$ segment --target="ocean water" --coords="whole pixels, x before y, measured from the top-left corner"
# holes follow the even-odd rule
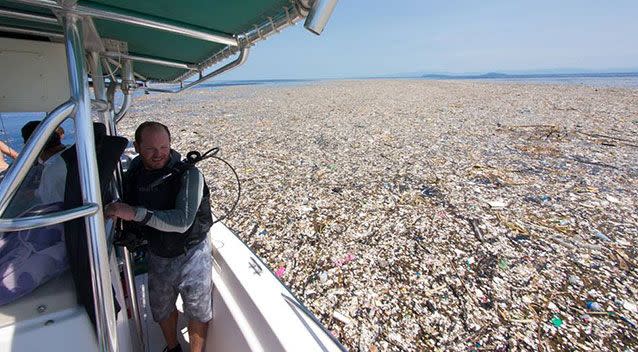
[[[0,113],[0,139],[15,150],[20,152],[24,146],[24,145],[21,135],[21,129],[25,123],[34,120],[42,120],[45,116],[45,112],[35,112],[31,113],[27,112],[21,112],[19,113]],[[74,143],[74,128],[72,120],[68,119],[61,125],[65,131],[65,135],[62,143],[69,145]]]
[[[319,80],[309,79],[278,79],[274,80],[243,80],[223,81],[219,81],[207,83],[205,82],[193,88],[195,89],[219,89],[230,86],[292,86],[313,84],[314,83],[319,82]]]

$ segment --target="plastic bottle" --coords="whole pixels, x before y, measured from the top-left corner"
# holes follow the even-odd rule
[[[587,301],[586,304],[587,309],[591,311],[601,311],[602,309],[601,305],[598,303],[594,301]]]

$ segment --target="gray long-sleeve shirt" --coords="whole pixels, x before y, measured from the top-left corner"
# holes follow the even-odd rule
[[[154,210],[152,215],[146,225],[161,231],[183,233],[187,231],[193,223],[198,209],[202,201],[204,186],[204,179],[202,174],[197,168],[193,167],[184,172],[182,176],[182,183],[175,202],[175,208],[166,210]],[[140,222],[146,217],[149,210],[143,207],[136,207],[134,221]]]

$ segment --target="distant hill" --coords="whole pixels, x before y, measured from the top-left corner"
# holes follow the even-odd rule
[[[509,79],[532,78],[572,78],[576,77],[593,78],[625,77],[638,77],[638,72],[616,72],[594,73],[590,72],[576,73],[544,73],[512,74],[493,72],[481,74],[469,74],[471,75],[463,74],[459,75],[451,74],[425,74],[421,76],[421,78],[432,79]]]

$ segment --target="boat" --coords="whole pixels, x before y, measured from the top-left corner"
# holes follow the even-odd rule
[[[165,343],[158,326],[150,317],[147,299],[146,273],[135,271],[134,255],[125,248],[112,245],[117,225],[103,216],[106,194],[111,200],[120,198],[122,164],[119,160],[124,147],[116,125],[123,118],[139,92],[154,94],[178,94],[239,66],[247,60],[251,46],[303,20],[305,28],[320,35],[338,1],[326,0],[169,1],[80,0],[0,0],[0,65],[3,77],[0,84],[0,112],[46,112],[44,118],[0,182],[0,231],[6,236],[63,223],[67,242],[72,235],[85,241],[70,264],[73,270],[58,275],[22,297],[0,307],[0,351],[160,351]],[[345,351],[344,347],[231,229],[219,220],[209,232],[213,246],[213,318],[207,332],[206,351]],[[49,137],[62,122],[73,121],[75,158],[69,160],[64,205],[60,210],[7,217],[5,213]],[[78,291],[78,270],[86,272],[86,285],[92,291],[85,306],[77,302],[87,293]],[[188,345],[184,319],[180,319],[182,348]],[[74,265],[85,262],[87,266],[73,269]]]

